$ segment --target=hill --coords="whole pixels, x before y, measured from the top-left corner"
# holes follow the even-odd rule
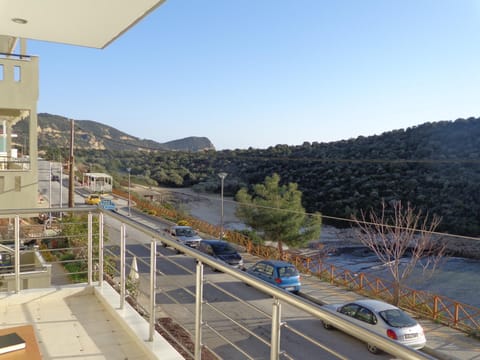
[[[140,159],[133,154],[89,154],[88,161],[105,164],[111,172],[115,171],[113,165],[119,168],[132,167],[134,176],[151,179],[154,183],[162,186],[193,187],[201,191],[220,192],[220,182],[217,174],[222,171],[228,173],[225,183],[225,195],[233,195],[242,187],[263,182],[266,177],[278,172],[283,183],[296,182],[303,193],[303,203],[308,212],[318,211],[324,214],[324,221],[338,226],[350,224],[337,219],[349,219],[363,211],[380,208],[381,201],[400,200],[405,203],[409,202],[426,213],[439,215],[442,219],[439,230],[455,234],[480,236],[480,118],[470,118],[453,121],[432,122],[409,128],[390,131],[379,135],[326,143],[306,143],[296,146],[279,145],[265,149],[211,151],[203,153],[165,152],[148,154]]]
[[[159,143],[155,141],[146,139],[140,139],[98,122],[89,120],[75,120],[75,139],[74,143],[75,149],[84,149],[118,151],[128,150],[137,151],[168,150],[183,151],[195,151],[215,150],[213,145],[207,137],[188,137],[163,143]],[[61,116],[44,113],[38,114],[38,145],[40,151],[49,148],[68,148],[70,140],[70,120]],[[26,130],[26,125],[19,124],[18,129]]]
[[[153,186],[182,187],[191,187],[199,191],[220,193],[219,171],[228,173],[225,182],[225,195],[232,196],[242,187],[246,187],[263,182],[266,177],[278,172],[283,183],[296,182],[303,194],[303,204],[308,212],[322,212],[325,225],[348,226],[352,215],[359,215],[361,211],[380,208],[382,200],[408,202],[425,213],[436,214],[442,218],[439,231],[476,237],[480,235],[480,117],[450,121],[431,122],[405,129],[398,129],[378,135],[325,143],[307,142],[296,146],[278,145],[265,149],[253,149],[193,152],[189,151],[150,151],[138,156],[138,150],[92,150],[93,145],[76,151],[76,157],[85,164],[91,164],[112,174],[120,181],[125,180],[125,168],[130,168],[133,179]]]

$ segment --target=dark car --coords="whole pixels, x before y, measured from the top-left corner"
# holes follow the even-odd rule
[[[258,262],[248,269],[247,273],[279,287],[285,290],[290,291],[296,294],[300,291],[301,286],[299,273],[295,266],[285,261],[273,260],[263,260]]]
[[[60,177],[57,175],[52,175],[51,177],[51,181],[55,181],[58,182],[60,181]]]
[[[241,256],[233,246],[229,242],[220,240],[213,239],[209,240],[201,240],[198,249],[204,253],[209,255],[215,258],[223,261],[233,267],[238,268],[243,267],[243,260]]]

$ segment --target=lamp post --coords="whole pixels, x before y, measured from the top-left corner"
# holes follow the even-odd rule
[[[127,168],[128,174],[128,216],[131,216],[131,212],[130,207],[131,202],[130,185],[131,187],[130,178],[131,168]]]
[[[53,207],[52,206],[52,164],[50,160],[49,163],[49,201],[49,208]],[[50,210],[49,215],[49,219],[51,225],[52,222],[52,214]]]
[[[228,174],[224,172],[222,172],[217,175],[220,177],[221,181],[221,226],[220,239],[224,238],[223,237],[224,231],[224,180]]]
[[[60,165],[60,175],[59,179],[60,193],[60,208],[64,207],[63,206],[63,160],[61,160]],[[64,212],[60,211],[60,219],[64,218],[63,217],[63,213]]]

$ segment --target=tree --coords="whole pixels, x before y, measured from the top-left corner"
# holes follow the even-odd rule
[[[246,224],[255,230],[262,233],[264,240],[269,241],[276,242],[278,247],[280,258],[283,254],[283,242],[291,247],[299,247],[305,245],[307,242],[318,238],[320,233],[321,219],[320,213],[313,216],[307,215],[301,203],[302,195],[301,191],[299,191],[296,183],[290,183],[287,185],[280,185],[280,176],[274,173],[272,177],[266,177],[264,184],[255,184],[251,195],[245,187],[238,191],[236,198],[240,205],[237,209],[236,215]]]
[[[400,201],[393,201],[391,205],[393,212],[389,210],[383,200],[381,214],[376,214],[372,209],[367,216],[362,210],[360,219],[353,218],[358,228],[357,234],[359,239],[363,244],[371,249],[390,272],[393,278],[393,303],[398,306],[400,298],[400,289],[403,282],[411,275],[413,270],[418,266],[422,269],[424,274],[429,270],[433,273],[440,261],[445,256],[446,245],[440,242],[440,240],[433,236],[435,231],[441,220],[438,216],[433,216],[430,221],[428,212],[424,217],[422,211],[418,211],[408,203],[405,208]]]

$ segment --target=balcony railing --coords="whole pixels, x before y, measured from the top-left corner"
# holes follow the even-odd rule
[[[480,308],[466,304],[444,296],[403,286],[401,290],[400,307],[425,318],[458,329],[467,333],[480,333]],[[388,302],[392,301],[394,284],[387,280],[363,273],[356,273],[324,261],[322,257],[314,257],[302,255],[287,251],[282,254],[282,259],[292,263],[301,271],[312,275],[331,284],[357,292],[363,295],[382,299]],[[277,248],[254,243],[246,236],[236,231],[226,230],[225,234],[229,241],[244,247],[248,253],[268,259],[281,259]],[[132,196],[139,207],[144,209],[150,213],[177,221],[181,219],[185,219],[185,215],[179,214],[173,210],[158,206],[152,202]],[[220,236],[221,228],[195,218],[187,218],[188,222],[196,229],[204,233]],[[121,191],[115,190],[116,195],[125,196]]]
[[[125,306],[125,302],[133,303],[141,314],[148,320],[150,332],[149,341],[153,341],[153,333],[163,326],[156,321],[157,297],[163,293],[157,285],[157,278],[169,278],[157,269],[157,258],[166,263],[173,260],[161,254],[158,249],[160,242],[169,246],[196,260],[194,272],[187,272],[195,285],[194,291],[187,289],[195,300],[195,314],[193,335],[193,349],[187,347],[183,340],[177,340],[194,359],[201,359],[203,350],[208,349],[208,343],[202,336],[202,331],[207,329],[214,332],[225,341],[230,342],[222,333],[222,328],[217,328],[215,323],[207,323],[203,321],[206,309],[214,311],[232,326],[236,326],[247,332],[250,337],[268,345],[270,349],[270,359],[277,359],[281,356],[288,358],[298,358],[300,354],[287,354],[280,352],[280,335],[283,327],[288,326],[281,315],[281,307],[288,304],[316,319],[334,323],[336,328],[354,336],[367,343],[374,343],[389,353],[404,359],[430,359],[428,356],[368,331],[339,317],[305,300],[256,279],[241,271],[234,269],[203,254],[185,246],[121,215],[93,208],[48,209],[54,211],[64,211],[63,221],[51,225],[49,229],[44,228],[41,234],[32,227],[39,209],[16,210],[12,213],[5,210],[0,211],[5,224],[0,227],[1,241],[11,244],[13,257],[8,273],[14,280],[13,292],[22,292],[27,278],[34,275],[35,271],[24,272],[23,267],[30,264],[22,263],[21,254],[32,252],[42,259],[41,263],[63,268],[62,272],[52,271],[52,283],[77,282],[101,287],[106,280],[117,289],[120,295],[120,307]],[[271,309],[264,320],[270,322],[271,333],[269,338],[258,334],[233,319],[214,303],[205,302],[203,297],[207,280],[203,277],[204,266],[208,266],[251,286],[272,297],[273,301]],[[135,247],[149,256],[138,257],[131,247],[132,237],[127,237],[127,233],[137,233]],[[323,346],[319,341],[298,333],[305,341],[319,348]],[[105,220],[108,216],[110,223],[120,224],[108,232]],[[236,297],[235,301],[251,307],[253,305]],[[139,271],[135,268],[134,259],[144,271]],[[231,347],[243,352],[232,342]],[[213,283],[208,284],[215,287]]]
[[[30,164],[30,159],[28,158],[9,158],[0,156],[0,171],[8,171],[6,170],[15,171],[23,171],[30,170],[31,165]]]

